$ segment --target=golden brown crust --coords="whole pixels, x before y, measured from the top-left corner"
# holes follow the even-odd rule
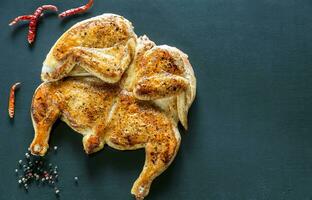
[[[105,121],[113,103],[115,97],[118,93],[120,89],[118,85],[113,85],[105,83],[96,78],[86,77],[79,78],[67,78],[58,82],[54,82],[43,84],[37,92],[45,94],[49,93],[48,98],[47,104],[51,103],[48,101],[54,101],[54,104],[57,104],[58,108],[61,110],[62,116],[76,130],[80,132],[87,128],[91,127],[98,122],[96,120],[101,120]],[[35,100],[41,95],[37,94],[34,102],[33,103],[33,110],[45,113],[46,111],[49,108],[44,107],[46,110],[42,110],[43,104]],[[38,122],[37,117],[34,117],[36,123]]]
[[[107,129],[106,136],[108,139],[108,143],[114,147],[122,150],[127,149],[131,149],[142,148],[141,145],[146,143],[152,140],[164,141],[169,138],[173,140],[174,136],[171,130],[173,125],[173,124],[161,110],[149,102],[137,100],[132,94],[124,91],[119,95],[119,99],[116,106],[116,109],[109,125],[106,129]]]
[[[139,64],[140,66],[138,67],[137,74],[138,77],[143,77],[154,76],[155,74],[162,73],[167,73],[177,75],[183,75],[183,74],[185,70],[181,64],[181,60],[180,55],[176,52],[170,51],[169,49],[158,47],[160,46],[156,46],[146,52],[143,58]]]
[[[189,85],[188,80],[184,78],[185,70],[180,52],[174,50],[174,49],[158,46],[154,46],[154,47],[145,52],[139,63],[137,64],[136,71],[136,79],[134,87],[134,93],[137,98],[144,100],[152,100],[166,97],[175,96],[186,90]]]
[[[153,76],[145,78],[140,79],[136,84],[135,91],[134,89],[135,94],[139,99],[144,100],[149,100],[162,98],[171,96],[175,96],[182,92],[186,90],[188,86],[188,82],[185,78],[168,74],[163,74],[161,75]]]
[[[116,44],[127,43],[128,40],[135,37],[134,33],[132,32],[131,23],[120,16],[114,15],[104,15],[91,20],[87,20],[76,25],[63,35],[58,41],[52,51],[52,53],[56,60],[61,61],[68,53],[73,47],[101,48],[110,48]]]

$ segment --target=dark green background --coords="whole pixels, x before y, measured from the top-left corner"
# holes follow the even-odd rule
[[[183,199],[236,200],[312,200],[312,78],[312,0],[306,0],[168,0],[95,0],[94,8],[87,14],[61,22],[54,14],[49,14],[41,21],[35,46],[29,47],[26,40],[27,26],[22,23],[14,27],[8,27],[8,22],[17,15],[30,13],[38,6],[45,3],[56,4],[62,10],[80,5],[84,1],[64,0],[1,0],[0,35],[0,77],[1,82],[0,109],[1,118],[0,123],[0,200],[23,199],[56,199],[50,188],[31,188],[28,194],[18,187],[14,173],[18,160],[22,158],[33,136],[33,130],[29,113],[30,104],[33,92],[40,83],[41,64],[51,46],[64,31],[77,22],[90,17],[109,12],[122,15],[132,21],[137,35],[146,34],[158,44],[166,44],[178,47],[187,53],[194,68],[198,82],[197,97],[190,111],[188,133],[182,135],[182,142],[180,150],[173,164],[154,182],[148,199],[177,200]],[[82,149],[81,137],[63,123],[57,122],[52,133],[51,146],[58,145],[59,149],[57,156],[50,152],[50,160],[59,166],[60,174],[61,199],[93,200],[106,199],[131,199],[130,190],[142,167],[144,160],[144,150],[122,152],[107,148],[92,156],[85,155]],[[7,116],[7,102],[10,84],[21,80],[22,86],[18,92],[16,102],[16,117],[14,121],[10,121]],[[79,176],[80,180],[78,188],[73,182],[73,176]]]

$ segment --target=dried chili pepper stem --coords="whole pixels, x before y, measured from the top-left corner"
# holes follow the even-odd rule
[[[89,0],[89,2],[87,4],[80,7],[75,8],[67,10],[59,14],[59,17],[62,18],[63,18],[73,15],[84,12],[91,8],[93,6],[94,0]]]
[[[12,118],[14,117],[15,109],[15,91],[17,88],[17,87],[22,83],[18,82],[16,83],[11,86],[9,100],[9,107],[8,109],[9,117]]]

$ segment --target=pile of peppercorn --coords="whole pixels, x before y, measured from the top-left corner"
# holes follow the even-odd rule
[[[55,194],[58,196],[60,192],[60,191],[57,186],[58,178],[59,180],[58,170],[57,166],[52,164],[52,163],[47,164],[47,162],[44,157],[33,156],[28,152],[27,152],[24,159],[18,161],[18,165],[19,167],[15,169],[15,173],[17,174],[18,180],[18,184],[22,187],[27,191],[28,191],[30,185],[34,183],[43,185],[46,185],[54,189]]]

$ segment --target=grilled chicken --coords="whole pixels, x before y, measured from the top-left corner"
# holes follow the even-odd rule
[[[187,112],[195,97],[196,87],[196,81],[192,67],[186,54],[176,48],[165,45],[158,46],[146,36],[136,37],[135,35],[124,41],[122,47],[110,47],[113,43],[100,49],[89,46],[93,51],[103,51],[107,53],[99,54],[95,58],[93,54],[84,53],[78,58],[72,50],[66,57],[61,53],[57,56],[52,53],[57,50],[60,42],[70,30],[59,39],[50,52],[44,64],[42,78],[47,81],[39,86],[34,95],[31,110],[32,119],[35,131],[35,136],[30,148],[32,154],[43,156],[47,150],[51,128],[58,117],[83,136],[83,145],[85,152],[89,154],[101,150],[105,144],[120,150],[132,150],[145,147],[146,159],[142,172],[132,187],[131,193],[138,199],[142,199],[148,194],[152,181],[166,169],[173,160],[179,148],[180,142],[180,134],[177,128],[179,120],[186,129],[187,127]],[[116,65],[106,64],[115,60],[126,58],[126,56],[118,57],[118,51],[111,51],[112,59],[107,58],[109,48],[121,49],[128,48],[128,55],[131,61],[125,62],[121,71],[116,77],[110,76],[106,72],[90,67],[92,63],[85,61],[93,57],[98,63],[92,67],[100,66],[101,70],[105,67],[110,71],[114,71]],[[55,57],[66,58],[63,65],[53,65]],[[51,66],[56,66],[55,71],[45,75],[46,68],[51,69]],[[69,61],[72,70],[65,73],[61,69],[68,67]],[[85,27],[85,22],[74,26],[78,29]],[[113,15],[123,22],[127,20],[120,17]],[[71,33],[70,38],[76,38],[75,34]],[[59,70],[63,73],[53,73]],[[92,25],[90,29],[97,29]],[[104,15],[99,18],[105,16],[113,17],[110,15]],[[88,27],[83,31],[89,31]],[[134,47],[130,43],[134,42]],[[55,55],[50,60],[51,55]]]

